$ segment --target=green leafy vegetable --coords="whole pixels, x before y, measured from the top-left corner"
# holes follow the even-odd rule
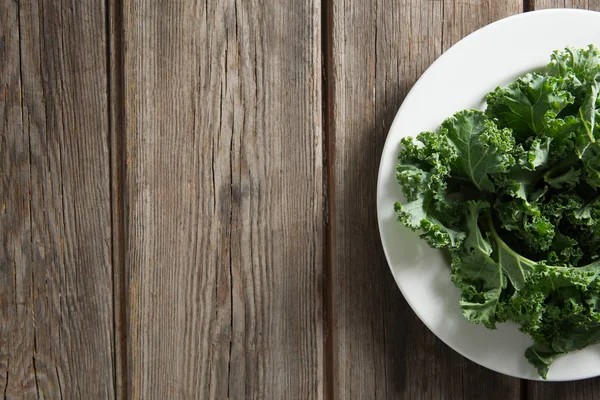
[[[444,121],[440,130],[457,151],[457,155],[449,164],[456,175],[469,179],[478,190],[493,192],[495,188],[488,174],[506,171],[514,162],[511,152],[514,146],[514,140],[509,130],[500,130],[492,121],[487,118],[483,112],[471,110],[458,113]]]
[[[511,128],[516,136],[522,138],[530,137],[532,133],[539,134],[548,128],[553,119],[568,105],[574,102],[574,97],[567,91],[562,89],[560,78],[534,73],[519,79],[505,88],[497,88],[487,96],[488,108],[486,112],[493,118],[497,119],[498,126]]]
[[[493,329],[499,323],[512,320],[535,341],[524,355],[544,379],[554,360],[564,354],[600,342],[600,174],[600,51],[593,46],[584,49],[569,49],[554,52],[546,72],[528,74],[505,87],[499,87],[488,94],[486,111],[464,110],[445,120],[437,132],[423,132],[415,138],[403,138],[396,175],[407,201],[395,205],[399,220],[420,235],[432,247],[446,249],[451,253],[451,279],[461,291],[460,308],[467,319]]]

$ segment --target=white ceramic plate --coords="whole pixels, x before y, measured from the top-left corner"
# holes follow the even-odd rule
[[[547,66],[552,51],[570,46],[581,48],[593,43],[600,47],[600,13],[578,10],[546,10],[517,15],[491,24],[466,37],[442,55],[421,77],[406,98],[395,118],[385,144],[379,170],[377,194],[377,205],[380,233],[385,253],[394,277],[409,304],[427,327],[449,346],[472,361],[498,372],[525,379],[540,379],[536,371],[524,358],[524,350],[533,343],[528,336],[519,332],[515,324],[499,324],[497,330],[488,330],[483,326],[471,323],[464,319],[459,308],[459,290],[451,284],[449,268],[440,251],[432,249],[414,233],[397,223],[393,203],[403,199],[400,187],[395,180],[395,169],[400,139],[405,136],[413,136],[425,130],[436,130],[444,119],[460,110],[470,108],[483,108],[485,95],[499,85],[505,85],[527,72]],[[556,381],[581,379],[600,375],[600,346],[596,345],[560,358],[550,368],[548,380]]]

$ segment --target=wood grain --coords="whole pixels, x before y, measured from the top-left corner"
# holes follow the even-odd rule
[[[297,398],[514,399],[591,399],[600,394],[599,379],[567,383],[524,383],[489,371],[466,360],[438,340],[411,311],[392,280],[379,243],[374,210],[377,166],[387,131],[397,109],[417,78],[440,54],[479,26],[522,11],[521,1],[426,0],[286,0],[267,2],[246,0],[156,2],[149,0],[70,1],[36,2],[2,0],[0,8],[0,290],[0,398],[152,399]],[[600,10],[600,0],[530,0],[529,8],[573,7]]]
[[[520,397],[520,381],[488,371],[468,361],[444,345],[419,321],[403,299],[390,274],[379,243],[375,212],[376,177],[381,150],[391,122],[401,102],[418,77],[442,52],[467,34],[488,23],[521,11],[521,1],[403,1],[381,0],[369,2],[354,0],[333,0],[331,16],[329,86],[330,139],[335,149],[330,173],[334,187],[330,224],[332,231],[332,265],[331,274],[333,307],[332,330],[334,398],[468,399],[472,398],[509,399]]]
[[[531,0],[531,9],[536,10],[552,8],[568,8],[587,9],[596,11],[600,11],[600,0]]]
[[[312,0],[289,0],[265,3],[255,0],[157,2],[141,0],[124,1],[126,168],[125,196],[128,317],[128,394],[131,399],[321,398],[323,390],[323,195],[320,32],[320,2]]]
[[[113,325],[108,127],[107,112],[106,35],[104,2],[30,2],[0,1],[0,176],[2,180],[0,195],[0,342],[0,394],[6,399],[21,398],[64,399],[114,399]]]

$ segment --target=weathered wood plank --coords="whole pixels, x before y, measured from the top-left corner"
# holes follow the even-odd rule
[[[331,118],[329,130],[335,149],[332,178],[335,188],[330,221],[333,231],[332,295],[334,315],[333,320],[334,398],[468,399],[473,398],[506,399],[520,397],[520,381],[491,372],[464,359],[435,338],[410,310],[393,281],[379,244],[375,212],[376,178],[380,154],[390,124],[401,102],[420,74],[447,48],[473,30],[495,20],[521,11],[521,1],[403,1],[381,0],[369,2],[354,0],[332,0],[331,58],[329,72],[329,99]]]
[[[320,33],[320,0],[289,0],[265,3],[253,0],[155,2],[148,0],[126,0],[124,5],[125,63],[126,189],[128,317],[128,393],[130,398],[199,398],[203,399],[248,398],[321,398],[323,390],[323,196]]]
[[[125,231],[124,188],[126,165],[125,155],[126,131],[124,124],[124,97],[123,42],[125,33],[123,29],[123,5],[121,1],[114,0],[108,2],[108,18],[107,22],[108,38],[108,62],[110,72],[108,78],[108,100],[109,106],[108,115],[110,135],[110,167],[112,218],[112,246],[114,321],[114,338],[115,346],[114,357],[115,379],[115,396],[119,399],[126,399],[127,389],[126,379],[128,374],[127,351],[127,292],[125,254],[126,242]]]
[[[561,383],[551,382],[527,382],[527,400],[540,400],[552,398],[570,400],[583,400],[596,399],[599,392],[600,394],[600,382],[599,378],[585,380]]]
[[[532,10],[536,10],[552,8],[570,8],[587,9],[591,10],[600,11],[600,0],[531,0],[531,6]]]
[[[584,400],[597,398],[597,394],[600,393],[600,378],[596,378],[580,381],[560,383],[549,383],[527,382],[527,399],[532,400],[539,400],[552,398],[574,400]],[[532,0],[532,9],[537,10],[551,8],[579,8],[600,11],[600,0]]]
[[[106,34],[104,2],[53,1],[49,2],[1,1],[0,6],[0,175],[2,182],[0,193],[0,334],[0,395],[7,399],[18,398],[114,398],[112,275],[111,270],[111,237],[106,60]]]

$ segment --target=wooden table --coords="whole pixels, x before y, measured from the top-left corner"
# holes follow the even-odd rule
[[[247,399],[593,399],[600,395],[600,380],[545,384],[526,382],[500,375],[471,363],[439,341],[410,310],[390,276],[379,241],[374,209],[377,165],[390,122],[414,81],[437,57],[465,35],[490,22],[519,12],[552,7],[600,8],[600,0],[393,0],[171,0],[54,1],[0,0],[0,321],[0,395],[7,399]]]

